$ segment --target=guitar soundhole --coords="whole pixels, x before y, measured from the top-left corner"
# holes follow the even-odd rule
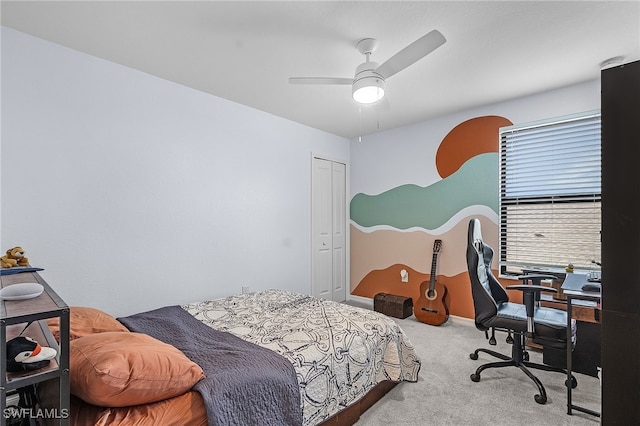
[[[425,293],[426,298],[429,300],[435,300],[437,296],[437,291],[434,289],[428,289]]]

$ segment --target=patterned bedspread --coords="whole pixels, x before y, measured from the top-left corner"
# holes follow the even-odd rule
[[[263,292],[245,294],[181,306],[196,318],[215,329],[231,333],[245,340],[270,349],[287,358],[294,366],[300,387],[304,420],[303,425],[318,424],[361,398],[378,383],[385,380],[416,382],[421,364],[411,343],[400,327],[391,318],[379,313],[326,300],[279,290],[271,290]]]

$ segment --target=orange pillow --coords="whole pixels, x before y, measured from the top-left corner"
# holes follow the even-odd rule
[[[123,407],[155,402],[184,394],[206,376],[200,366],[190,360],[178,349],[144,334],[138,333],[104,332],[79,338],[70,342],[70,386],[72,394],[91,404],[107,407]]]
[[[112,316],[98,309],[86,307],[70,307],[70,340],[96,333],[109,332],[128,332],[129,330]],[[47,323],[55,339],[59,342],[59,318],[47,318]]]
[[[75,396],[71,395],[69,416],[73,425],[96,425],[107,426],[111,425],[126,426],[174,425],[187,426],[208,426],[207,413],[201,393],[194,391],[190,391],[182,395],[154,403],[127,407],[101,407],[86,403]]]

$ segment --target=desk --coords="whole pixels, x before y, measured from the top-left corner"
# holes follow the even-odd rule
[[[579,411],[599,417],[601,413],[573,404],[572,399],[572,389],[571,385],[572,367],[572,359],[573,345],[571,333],[572,309],[572,304],[573,300],[581,300],[594,301],[600,304],[601,293],[587,292],[581,290],[582,285],[587,282],[586,275],[576,274],[568,274],[562,286],[567,303],[567,394],[567,414],[571,415],[573,410]]]

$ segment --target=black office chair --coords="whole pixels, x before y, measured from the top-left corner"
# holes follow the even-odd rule
[[[567,317],[565,311],[537,306],[540,292],[556,292],[553,288],[537,285],[526,284],[529,280],[540,283],[541,275],[519,277],[525,284],[508,286],[505,288],[523,291],[523,304],[509,302],[508,294],[492,273],[491,268],[493,249],[483,242],[480,221],[474,218],[470,220],[468,232],[467,260],[475,311],[475,325],[488,336],[488,330],[492,331],[491,344],[495,344],[494,330],[509,332],[509,336],[507,341],[512,344],[512,352],[509,356],[484,348],[476,349],[469,357],[477,361],[479,352],[484,352],[504,361],[482,364],[471,377],[472,381],[479,382],[481,372],[486,369],[513,366],[520,368],[538,387],[539,392],[534,398],[537,403],[544,404],[548,401],[545,388],[538,378],[532,374],[529,368],[558,372],[567,374],[566,370],[560,367],[529,362],[529,356],[525,346],[525,339],[530,338],[534,343],[560,350],[567,350]],[[578,386],[575,379],[572,375],[570,385],[566,379],[564,385]],[[574,341],[576,326],[573,320],[572,333]]]

